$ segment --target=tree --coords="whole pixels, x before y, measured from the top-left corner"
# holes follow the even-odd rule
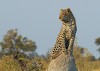
[[[98,46],[100,46],[100,38],[99,36],[97,39],[96,37],[95,44]],[[100,47],[97,49],[99,52],[100,54]]]
[[[5,35],[2,42],[0,42],[1,48],[2,46],[2,51],[3,53],[12,54],[14,52],[15,54],[16,51],[25,52],[30,51],[34,52],[36,49],[36,45],[34,41],[30,40],[26,37],[24,37],[21,35],[19,35],[17,29],[12,29],[8,31]]]
[[[96,37],[95,43],[96,45],[100,45],[100,37],[98,37],[97,39]]]
[[[30,40],[26,37],[21,36],[23,35],[19,35],[17,29],[12,29],[8,31],[3,38],[2,42],[0,42],[1,48],[2,46],[2,52],[4,56],[4,54],[9,55],[13,55],[14,60],[15,60],[20,64],[22,71],[25,69],[26,69],[26,64],[27,60],[26,62],[27,58],[25,57],[27,57],[24,52],[30,51],[33,52],[35,51],[37,47],[36,46],[35,42],[31,40]]]

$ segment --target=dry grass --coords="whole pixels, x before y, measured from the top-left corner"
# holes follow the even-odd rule
[[[100,71],[100,67],[99,69],[93,70],[94,71]]]
[[[100,71],[100,61],[93,61],[92,63],[93,71]]]
[[[95,71],[100,71],[100,61],[92,61],[92,54],[88,52],[87,48],[85,51],[85,54],[84,55],[80,53],[80,48],[77,48],[77,46],[74,50],[74,55],[76,63],[78,70],[79,71],[92,71],[97,70]]]
[[[13,56],[3,56],[1,60],[0,58],[0,71],[21,71],[20,65],[15,61],[14,60],[12,57]]]
[[[77,48],[74,53],[75,53],[74,56],[75,54],[75,59],[78,70],[79,71],[100,71],[100,61],[93,61],[89,60],[91,59],[91,54],[87,53],[85,57],[83,57],[82,54],[81,56],[79,51],[77,51]],[[21,68],[20,64],[15,60],[14,60],[12,56],[3,56],[1,60],[0,58],[0,71],[22,71]],[[26,64],[26,68],[27,70],[25,71],[45,71],[46,67],[47,68],[49,61],[46,61],[48,60],[41,58],[37,57],[33,59],[28,61]]]

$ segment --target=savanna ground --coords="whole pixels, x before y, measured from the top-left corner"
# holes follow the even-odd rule
[[[20,59],[22,58],[20,58],[16,60],[13,58],[13,55],[5,55],[7,56],[2,56],[2,58],[0,60],[0,71],[45,71],[45,70],[47,67],[50,61],[49,59],[49,55],[45,56],[35,56],[31,59],[25,58]],[[88,52],[85,52],[85,54],[81,54],[81,48],[75,47],[74,52],[76,63],[78,70],[79,71],[100,71],[100,60],[95,60],[93,56]]]
[[[2,46],[2,51],[0,53],[0,71],[45,71],[50,61],[50,57],[49,52],[44,56],[45,55],[37,55],[39,54],[35,52],[36,48],[37,48],[35,42],[31,40],[27,39],[29,38],[23,37],[21,34],[20,36],[16,30],[11,30],[9,31],[8,31],[6,35],[5,35],[3,39],[0,43],[1,48]],[[78,70],[79,71],[100,71],[100,58],[98,59],[94,58],[96,57],[94,56],[88,51],[89,50],[80,46],[79,47],[77,43],[75,43],[74,50],[74,52],[73,52],[76,63]],[[28,51],[32,52],[32,53],[28,55],[24,52],[28,52],[26,51],[30,52]],[[95,42],[98,44],[99,46],[99,40]]]

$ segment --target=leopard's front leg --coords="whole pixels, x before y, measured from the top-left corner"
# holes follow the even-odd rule
[[[76,38],[72,37],[71,38],[69,41],[68,52],[69,57],[70,55],[71,53],[72,55],[73,49],[74,39]]]

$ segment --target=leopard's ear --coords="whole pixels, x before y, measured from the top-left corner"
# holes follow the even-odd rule
[[[67,11],[70,12],[70,8],[67,8]]]
[[[59,10],[62,12],[63,10],[64,9]]]

